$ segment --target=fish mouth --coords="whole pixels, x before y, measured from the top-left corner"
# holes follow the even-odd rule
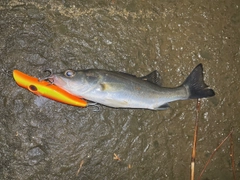
[[[39,81],[47,80],[48,81],[52,84],[59,85],[57,86],[62,86],[66,85],[66,82],[64,80],[63,81],[61,77],[59,77],[53,73],[52,69],[47,69],[45,70],[44,71],[44,72],[48,72],[51,73],[47,76],[43,78],[39,78]]]
[[[52,77],[48,77],[47,80],[52,84],[54,84],[54,78]]]
[[[62,78],[55,75],[51,75],[53,76],[48,77],[48,81],[52,82],[51,83],[56,85],[60,87],[63,87],[67,84]]]
[[[52,73],[48,76],[43,78],[39,78],[39,81],[43,81],[44,80],[48,81],[52,84],[54,84],[58,86],[62,86],[66,85],[66,83],[62,78],[55,75],[51,72],[49,73]]]

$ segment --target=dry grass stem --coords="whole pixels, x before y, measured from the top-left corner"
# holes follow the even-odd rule
[[[197,140],[198,126],[199,116],[200,106],[201,104],[200,99],[197,99],[196,112],[196,116],[195,125],[194,134],[193,145],[191,158],[191,162],[190,177],[191,180],[194,180],[194,172],[195,166],[196,150]]]
[[[118,161],[122,161],[121,160],[118,155],[114,153],[114,155],[113,159]]]
[[[200,180],[200,179],[202,175],[206,169],[211,160],[217,151],[224,143],[231,135],[232,135],[233,131],[232,129],[231,131],[228,135],[228,136],[225,137],[223,141],[219,144],[217,148],[216,147],[206,163],[201,173],[200,174],[199,178],[197,179],[199,180]]]
[[[84,161],[83,159],[80,163],[79,168],[76,174],[77,177],[81,169],[84,162]]]

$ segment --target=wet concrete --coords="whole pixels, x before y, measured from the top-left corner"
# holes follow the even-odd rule
[[[126,2],[113,0],[103,1],[58,1],[54,0],[34,1],[7,1],[0,2],[0,55],[1,77],[0,90],[1,94],[0,125],[0,179],[171,179],[189,179],[192,140],[193,140],[196,101],[192,100],[171,103],[171,109],[164,111],[117,109],[101,106],[100,112],[93,112],[92,108],[83,109],[66,105],[36,96],[17,86],[10,74],[13,69],[18,69],[28,74],[38,77],[43,76],[43,69],[52,68],[55,72],[70,69],[99,68],[126,72],[140,76],[147,74],[155,69],[162,73],[163,85],[173,87],[181,84],[193,68],[199,63],[203,63],[206,83],[217,92],[215,97],[202,100],[197,148],[196,169],[197,177],[211,153],[234,127],[233,142],[235,149],[235,160],[238,178],[240,165],[240,133],[239,108],[240,100],[239,96],[240,40],[240,4],[239,0],[207,1],[193,1],[189,0],[181,1],[137,1],[131,0]],[[229,141],[227,141],[215,155],[202,179],[232,179],[231,163],[229,153]],[[114,153],[120,157],[121,161],[113,159]]]

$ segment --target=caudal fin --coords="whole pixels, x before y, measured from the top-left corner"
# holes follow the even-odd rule
[[[184,82],[183,85],[184,86],[188,89],[189,93],[189,99],[193,99],[202,98],[210,97],[215,95],[215,92],[211,89],[206,88],[208,87],[205,83],[203,79],[203,69],[202,64],[197,65],[187,78]]]

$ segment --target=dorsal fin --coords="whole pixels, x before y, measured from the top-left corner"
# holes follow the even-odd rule
[[[139,78],[143,79],[141,80],[145,80],[151,82],[160,86],[161,86],[161,82],[160,73],[156,70],[147,75]]]

